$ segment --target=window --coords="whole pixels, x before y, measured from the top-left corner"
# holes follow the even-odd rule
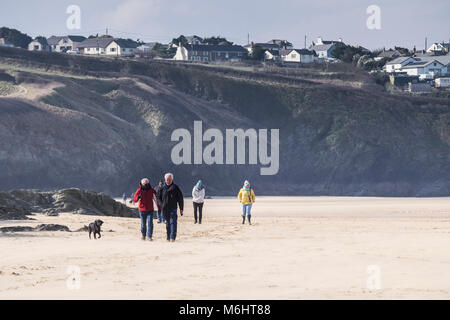
[[[112,47],[110,48],[110,52],[115,52],[116,50],[116,48]]]

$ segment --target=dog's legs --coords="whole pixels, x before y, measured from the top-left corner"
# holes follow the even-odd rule
[[[92,233],[90,229],[89,231],[89,239],[91,239],[91,233]]]
[[[94,239],[97,239],[96,234],[94,231]]]
[[[98,235],[100,239],[101,237],[101,235],[99,231]]]

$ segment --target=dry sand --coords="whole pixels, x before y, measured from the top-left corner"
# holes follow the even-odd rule
[[[59,299],[255,299],[450,299],[450,198],[365,198],[343,197],[258,197],[253,209],[253,225],[241,225],[240,209],[234,198],[211,199],[206,201],[203,225],[193,224],[192,203],[187,198],[185,215],[179,219],[179,231],[176,243],[165,242],[165,224],[155,224],[154,242],[140,241],[139,220],[130,218],[102,217],[104,233],[101,240],[89,240],[86,232],[43,232],[0,233],[0,298]],[[0,226],[27,225],[33,226],[42,223],[55,223],[67,225],[72,231],[92,221],[97,217],[65,213],[58,217],[36,216],[36,221],[0,221]],[[380,268],[380,289],[366,287],[368,278],[373,276],[367,269],[371,264]],[[80,267],[80,289],[66,286],[71,283],[68,272],[68,266]]]

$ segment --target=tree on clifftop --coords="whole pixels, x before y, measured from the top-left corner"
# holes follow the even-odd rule
[[[0,27],[0,38],[4,38],[15,46],[20,47],[25,49],[28,48],[28,44],[32,41],[32,38],[26,34],[22,33],[19,31],[15,29],[11,29],[6,27],[2,27],[1,29]]]
[[[364,55],[364,51],[360,48],[347,45],[343,45],[335,48],[332,52],[333,57],[334,57],[344,62],[350,63],[353,62],[357,61],[354,57],[358,59],[359,59],[360,56]],[[354,56],[358,55],[358,57]]]
[[[234,43],[229,41],[225,38],[219,36],[217,37],[212,36],[214,37],[205,38],[203,42],[204,44],[215,45],[231,45]]]
[[[257,60],[260,61],[264,59],[265,55],[265,50],[260,47],[261,46],[256,45],[252,47],[251,57],[253,60]]]

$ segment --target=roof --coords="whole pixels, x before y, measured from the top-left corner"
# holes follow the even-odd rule
[[[234,52],[243,52],[247,53],[247,50],[243,47],[239,45],[189,45],[185,46],[187,50],[194,51],[218,51],[225,52],[223,51]]]
[[[47,46],[48,44],[47,40],[44,38],[36,38],[31,41],[32,42],[38,42],[43,46]]]
[[[93,47],[106,48],[114,39],[115,38],[111,38],[103,37],[104,38],[98,37],[99,38],[95,37],[97,38],[92,38],[82,41],[78,47],[81,48],[88,48]]]
[[[137,48],[140,44],[134,41],[125,39],[113,39],[120,47],[127,48]]]
[[[362,46],[358,45],[356,45],[356,49],[357,48],[363,51],[364,52],[372,52],[370,50]]]
[[[50,45],[56,45],[62,38],[62,36],[53,36],[53,35],[47,39],[47,43]]]
[[[336,43],[330,43],[332,44],[315,45],[310,46],[310,50],[319,51],[327,51],[332,48],[336,46]]]
[[[443,65],[442,63],[436,60],[432,60],[428,61],[418,61],[411,63],[402,68],[405,69],[409,69],[413,68],[424,67],[432,63],[436,62],[442,65]]]
[[[433,43],[433,45],[439,45],[445,48],[450,49],[450,43],[446,43],[443,42],[439,43]]]
[[[126,48],[136,48],[140,45],[139,44],[131,40],[104,37],[102,38],[98,37],[100,38],[93,38],[82,41],[78,47],[81,48],[89,48],[93,47],[106,48],[110,43],[114,41],[115,42],[121,47]]]
[[[284,50],[280,50],[280,55],[284,56],[289,54],[293,51],[295,51],[301,55],[315,55],[315,53],[314,52],[307,49],[282,49]]]
[[[401,55],[399,54],[401,53],[396,50],[387,50],[389,51],[384,51],[379,54],[378,57],[386,57],[391,58],[395,56],[393,55]]]
[[[420,58],[417,58],[423,61],[433,61],[435,60],[439,62],[444,65],[448,65],[450,62],[450,55],[445,55],[441,56],[420,56]]]
[[[280,50],[274,50],[266,49],[265,51],[267,54],[267,52],[275,56],[278,56],[280,52],[278,51]]]
[[[66,36],[72,41],[75,42],[81,42],[87,39],[86,38],[86,37],[83,36],[71,35]]]
[[[403,63],[405,61],[410,58],[411,58],[415,59],[413,57],[405,56],[401,57],[399,57],[387,63],[386,64],[386,65],[399,64]]]

